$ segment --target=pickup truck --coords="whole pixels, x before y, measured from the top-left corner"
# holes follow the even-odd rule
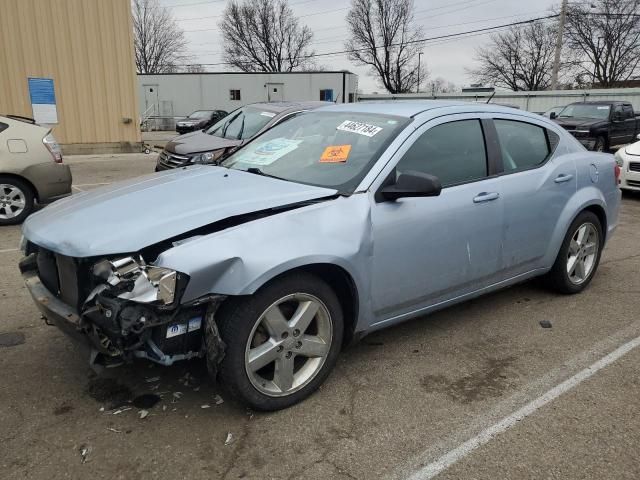
[[[589,150],[606,151],[615,146],[627,144],[635,141],[640,129],[640,119],[636,115],[631,104],[627,102],[617,101],[593,101],[591,102],[580,102],[567,105],[563,110],[556,115],[552,113],[550,118],[567,130]]]

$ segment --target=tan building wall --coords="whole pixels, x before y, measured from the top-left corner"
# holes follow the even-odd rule
[[[0,114],[5,113],[33,117],[28,87],[28,77],[44,77],[53,78],[59,122],[54,128],[54,134],[67,153],[106,151],[125,151],[139,148],[140,137],[136,71],[134,59],[132,21],[130,0],[2,0],[0,8]]]

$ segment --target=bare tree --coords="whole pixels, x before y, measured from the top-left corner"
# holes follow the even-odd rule
[[[433,95],[443,93],[452,93],[458,91],[459,89],[456,84],[441,77],[437,77],[431,81],[427,82],[425,90],[427,93],[431,93]]]
[[[223,35],[225,61],[241,71],[289,72],[296,70],[309,70],[314,66],[310,57],[314,52],[309,48],[313,34],[307,26],[301,25],[293,13],[286,0],[245,0],[241,3],[235,0],[231,0],[224,11],[223,18],[219,25]]]
[[[347,22],[350,32],[350,38],[344,46],[349,52],[349,58],[357,64],[369,66],[384,88],[391,93],[408,93],[417,87],[419,77],[426,78],[426,65],[421,66],[418,75],[418,54],[424,46],[421,27],[414,24],[414,9],[413,0],[351,0],[351,8],[347,16]]]
[[[578,3],[570,4],[566,18],[565,41],[571,50],[580,54],[579,71],[590,76],[605,88],[613,87],[639,74],[640,56],[640,0],[596,0],[592,2],[582,4]]]
[[[514,91],[528,90],[532,91],[548,89],[551,84],[551,74],[554,58],[557,27],[537,22],[519,26],[515,26],[504,32],[493,35],[488,45],[477,49],[475,58],[479,65],[475,68],[467,71],[477,82],[510,89]]]
[[[167,9],[161,6],[157,0],[133,0],[132,4],[133,14],[134,42],[136,66],[139,73],[164,73],[177,71],[181,63],[191,58],[185,54],[187,44],[183,32],[178,26]]]

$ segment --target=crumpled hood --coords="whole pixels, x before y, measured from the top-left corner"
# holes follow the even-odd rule
[[[568,127],[572,129],[589,129],[592,127],[604,122],[606,121],[599,119],[571,117],[573,118],[558,118],[553,120],[558,124],[564,127]]]
[[[56,202],[28,218],[23,227],[23,235],[33,243],[67,256],[82,257],[135,252],[147,246],[229,217],[335,195],[335,190],[294,183],[222,167],[194,166],[140,177],[76,195]]]
[[[222,138],[199,131],[195,131],[184,135],[179,136],[166,144],[165,148],[167,151],[183,155],[188,155],[190,154],[216,150],[224,148],[239,146],[243,142],[239,140]]]

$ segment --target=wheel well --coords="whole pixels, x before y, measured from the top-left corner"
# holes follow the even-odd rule
[[[5,173],[0,173],[0,178],[9,178],[19,180],[27,185],[31,190],[37,202],[38,200],[39,202],[39,196],[38,191],[33,184],[33,183],[24,177],[15,174]]]
[[[602,228],[602,234],[605,239],[608,231],[607,224],[606,212],[601,206],[597,205],[592,205],[585,208],[584,211],[588,211],[594,213],[598,218],[601,224]]]
[[[295,270],[301,270],[312,274],[320,278],[324,281],[333,289],[337,296],[342,308],[345,325],[343,345],[347,345],[352,342],[357,321],[358,313],[358,294],[356,286],[350,274],[341,267],[333,264],[313,264],[300,267]]]

